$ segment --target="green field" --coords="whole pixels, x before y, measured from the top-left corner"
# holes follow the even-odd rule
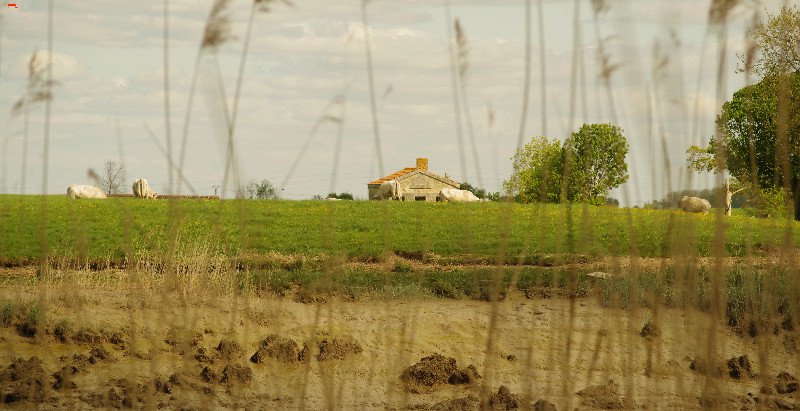
[[[788,222],[739,216],[695,215],[672,211],[658,211],[575,205],[527,205],[512,203],[415,203],[354,201],[172,200],[147,201],[129,198],[113,198],[105,200],[72,200],[64,196],[30,196],[4,195],[0,198],[0,262],[16,265],[37,261],[43,254],[53,260],[121,264],[135,258],[162,259],[173,250],[189,247],[199,247],[229,257],[257,258],[276,254],[309,256],[340,255],[356,259],[377,257],[387,252],[432,254],[444,258],[474,259],[478,262],[503,262],[530,261],[554,255],[669,257],[714,255],[715,232],[724,233],[724,256],[743,256],[776,249],[785,243]]]

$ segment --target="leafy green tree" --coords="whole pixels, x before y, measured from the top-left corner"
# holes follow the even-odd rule
[[[761,78],[772,76],[786,75],[800,70],[800,13],[796,5],[791,8],[782,7],[778,14],[771,14],[767,12],[767,22],[761,22],[749,30],[747,34],[754,47],[751,52],[738,56],[743,66],[738,67],[741,72],[750,69]]]
[[[585,124],[564,143],[564,160],[569,173],[569,185],[568,194],[571,201],[589,202],[593,204],[602,204],[604,195],[611,189],[615,188],[628,180],[627,164],[625,160],[629,147],[627,140],[622,133],[622,128],[609,124]]]
[[[459,189],[464,190],[470,191],[471,192],[477,197],[481,199],[483,199],[487,197],[487,191],[484,189],[480,189],[474,186],[467,182],[465,182],[460,184]]]
[[[720,153],[725,161],[724,168],[741,183],[750,183],[762,190],[776,190],[782,187],[790,186],[795,200],[795,220],[800,219],[798,201],[797,185],[800,180],[800,72],[785,76],[768,76],[758,83],[745,87],[734,93],[733,98],[724,104],[721,113],[716,120],[720,136],[711,140],[707,150],[719,163]],[[781,92],[781,87],[785,87],[785,92]]]
[[[716,120],[718,133],[705,149],[694,146],[687,151],[690,169],[719,172],[726,170],[744,187],[750,186],[756,208],[763,208],[770,204],[769,208],[773,210],[776,193],[784,193],[786,201],[791,193],[794,199],[794,219],[800,221],[800,196],[797,191],[800,177],[800,12],[796,6],[782,9],[778,14],[767,14],[767,21],[760,23],[747,33],[753,47],[746,54],[739,56],[743,67],[739,66],[739,71],[751,71],[762,78],[758,83],[744,87],[735,93],[730,101],[726,102]],[[770,211],[761,214],[775,214]]]
[[[262,179],[261,181],[251,181],[247,184],[246,188],[247,198],[254,199],[277,199],[277,192],[275,188],[270,181],[266,179]]]
[[[353,200],[354,198],[352,194],[345,192],[343,192],[339,194],[333,193],[329,193],[327,197],[328,198],[336,198],[342,200]]]
[[[563,151],[559,140],[548,141],[546,137],[535,137],[523,147],[517,151],[512,159],[514,171],[510,179],[503,183],[504,190],[510,195],[514,196],[523,203],[528,203],[536,201],[556,203],[561,201],[561,187],[563,163]]]

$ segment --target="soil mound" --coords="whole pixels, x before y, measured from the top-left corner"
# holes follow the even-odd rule
[[[318,361],[341,360],[346,358],[351,355],[361,353],[363,350],[359,343],[353,338],[349,336],[344,336],[331,339],[324,339],[318,343],[319,351],[317,358]]]
[[[43,402],[45,398],[45,383],[46,377],[42,365],[42,360],[35,356],[25,360],[19,358],[12,362],[4,371],[0,372],[0,402],[5,403],[13,403],[25,400],[35,403]]]
[[[506,386],[502,385],[496,394],[491,395],[489,399],[489,405],[492,410],[501,410],[518,409],[522,401],[519,395],[513,394],[510,391]]]
[[[167,332],[167,334],[164,339],[165,343],[173,347],[173,351],[181,355],[184,355],[187,348],[196,347],[198,346],[203,337],[203,333],[195,332],[193,335],[189,330],[172,329]]]
[[[230,340],[221,340],[216,348],[219,358],[226,361],[229,361],[233,360],[243,352],[242,348],[236,341]]]
[[[271,357],[283,362],[295,362],[299,360],[299,348],[296,342],[290,339],[281,337],[275,334],[271,334],[259,344],[258,350],[251,356],[250,361],[254,363],[260,364],[264,363],[267,357]]]
[[[58,371],[53,374],[55,381],[53,385],[53,389],[58,390],[73,390],[78,388],[74,381],[74,376],[86,372],[92,364],[102,361],[102,358],[110,357],[107,351],[103,352],[100,350],[90,356],[83,354],[73,354],[71,362],[65,365]],[[68,356],[61,356],[60,361],[64,362],[68,361]]]
[[[532,409],[535,411],[555,411],[557,410],[555,405],[554,404],[544,400],[540,399],[535,402]]]
[[[239,384],[246,385],[250,383],[252,379],[252,371],[249,367],[236,364],[229,364],[223,369],[220,383],[227,384]]]
[[[451,357],[445,357],[435,352],[434,355],[422,358],[419,362],[405,369],[399,378],[405,382],[408,390],[414,393],[421,393],[429,391],[439,384],[449,384],[453,385],[464,384],[472,384],[481,378],[473,364],[461,370],[458,370],[455,359]]]
[[[216,372],[211,368],[207,366],[202,370],[200,375],[203,381],[207,382],[208,383],[215,383],[219,381],[219,378]]]
[[[605,409],[621,409],[626,408],[625,400],[620,395],[618,386],[613,380],[609,380],[608,384],[604,385],[590,386],[576,393],[578,395],[582,397],[581,405],[588,408]]]
[[[471,384],[476,382],[481,377],[478,373],[476,367],[473,365],[469,365],[468,367],[462,370],[458,370],[451,375],[448,381],[449,383],[454,385],[463,384]]]
[[[116,362],[119,360],[112,355],[104,348],[99,346],[93,348],[90,352],[88,360],[91,364],[96,364],[100,362],[104,362],[111,363]]]
[[[73,376],[74,376],[80,373],[79,369],[73,365],[64,365],[60,370],[53,374],[55,381],[53,385],[53,389],[60,390],[64,389],[67,390],[72,390],[77,389],[77,385],[73,382]]]
[[[431,356],[422,358],[419,362],[405,369],[401,375],[401,380],[405,382],[410,390],[415,393],[417,387],[432,387],[439,384],[447,384],[450,378],[456,371],[456,360],[451,357],[445,357],[437,353]]]
[[[750,363],[747,355],[742,355],[744,356],[730,358],[727,362],[729,372],[729,376],[734,379],[752,378],[756,375],[752,371]]]
[[[721,364],[715,364],[703,358],[698,358],[696,359],[692,359],[689,368],[699,373],[713,376],[719,378],[723,375],[723,370]]]
[[[782,372],[776,376],[777,380],[775,387],[776,391],[781,394],[786,394],[791,393],[797,391],[798,387],[798,383],[795,377],[787,372]]]
[[[640,336],[650,340],[660,336],[661,333],[659,328],[650,321],[648,321],[643,327],[640,333]]]

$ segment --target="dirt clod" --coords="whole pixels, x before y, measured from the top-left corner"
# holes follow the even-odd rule
[[[476,368],[474,365],[470,365],[462,370],[458,370],[451,375],[448,381],[449,383],[454,385],[463,384],[471,384],[477,382],[481,377],[478,373]]]
[[[698,358],[696,359],[692,359],[689,368],[699,373],[713,376],[718,378],[722,376],[723,372],[722,367],[718,364],[713,365],[708,361],[702,358]]]
[[[205,349],[207,348],[199,347],[194,356],[195,360],[201,363],[209,363],[213,364],[215,360],[215,356],[212,351]]]
[[[652,339],[658,337],[661,333],[658,327],[649,320],[643,327],[639,335],[647,339]]]
[[[73,376],[78,374],[81,371],[73,365],[64,365],[60,370],[53,374],[55,381],[53,385],[53,389],[60,390],[68,390],[77,389],[77,385],[73,382]]]
[[[755,375],[752,371],[750,363],[747,355],[742,356],[730,358],[727,362],[730,378],[736,379],[751,378],[755,376]]]
[[[252,379],[252,371],[249,367],[236,364],[229,364],[223,369],[220,383],[225,384],[241,384],[245,385],[249,384]]]
[[[220,359],[225,361],[229,361],[233,360],[242,353],[242,349],[238,342],[231,340],[221,340],[218,345],[216,349],[218,353]]]
[[[207,366],[202,369],[200,376],[203,380],[204,381],[208,383],[215,383],[219,381],[219,378],[216,372],[211,368]]]
[[[582,397],[581,405],[588,408],[609,409],[621,409],[626,407],[625,400],[620,395],[618,386],[612,379],[607,384],[588,387],[576,393]]]
[[[781,394],[786,394],[791,393],[797,391],[798,387],[798,383],[795,377],[787,372],[782,372],[776,376],[777,380],[775,387],[776,391]]]
[[[535,411],[555,411],[557,410],[555,405],[554,404],[549,402],[542,399],[538,399],[535,404],[534,402],[533,409]]]
[[[318,343],[319,353],[317,357],[317,361],[341,360],[346,358],[351,355],[361,353],[363,350],[359,343],[353,338],[349,336],[343,336],[330,339],[324,339]]]
[[[42,365],[42,360],[35,356],[25,360],[18,358],[14,361],[4,370],[0,374],[0,400],[5,403],[11,403],[24,400],[36,403],[44,402],[45,396],[45,385],[46,377]]]
[[[519,395],[513,394],[510,391],[505,385],[502,385],[496,394],[491,395],[489,399],[489,405],[492,410],[501,410],[518,409],[521,403],[521,399]]]
[[[257,352],[251,356],[250,361],[254,363],[261,364],[265,361],[266,357],[271,357],[283,362],[293,362],[298,361],[299,355],[299,348],[296,342],[290,339],[281,337],[273,333],[260,343]]]
[[[102,335],[94,330],[87,328],[83,328],[73,335],[73,341],[79,344],[89,344],[93,345],[98,344],[102,342]]]
[[[116,362],[119,360],[109,353],[105,348],[99,346],[94,348],[90,351],[90,355],[88,361],[92,364],[96,364],[100,362],[106,362],[111,363]]]
[[[456,370],[456,360],[451,357],[445,357],[437,353],[431,356],[422,358],[419,362],[405,369],[399,378],[406,383],[409,390],[413,392],[419,392],[419,388],[429,388],[439,384],[443,384],[447,383]]]

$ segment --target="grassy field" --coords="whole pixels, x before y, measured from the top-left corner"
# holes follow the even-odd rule
[[[58,196],[45,197],[0,195],[0,260],[6,264],[22,264],[37,260],[43,255],[66,262],[120,265],[144,254],[154,258],[166,257],[170,248],[184,246],[205,247],[229,257],[259,258],[273,254],[314,256],[325,255],[343,255],[352,258],[375,258],[388,251],[403,253],[429,253],[444,257],[474,258],[484,262],[536,261],[548,255],[579,254],[590,257],[637,256],[641,257],[712,256],[717,223],[722,224],[724,236],[724,255],[743,256],[777,248],[786,241],[787,222],[736,216],[719,218],[713,213],[706,215],[689,215],[676,211],[658,211],[573,205],[530,205],[499,203],[454,204],[345,201],[331,203],[316,201],[198,200],[145,201],[128,198],[77,201]],[[42,253],[42,229],[46,234],[46,253]],[[46,219],[41,218],[42,207],[46,207]]]
[[[8,349],[1,351],[0,396],[7,403],[83,408],[158,407],[306,409],[513,409],[486,405],[504,396],[528,409],[541,398],[569,410],[575,403],[586,409],[667,409],[796,407],[794,387],[800,349],[800,283],[797,279],[795,224],[776,220],[591,206],[496,203],[459,204],[344,201],[71,199],[64,196],[5,196],[0,198],[0,339]],[[423,375],[445,374],[445,381],[419,388],[404,379],[416,366]],[[456,363],[475,372],[465,383],[452,383]],[[331,351],[336,359],[322,360]]]

